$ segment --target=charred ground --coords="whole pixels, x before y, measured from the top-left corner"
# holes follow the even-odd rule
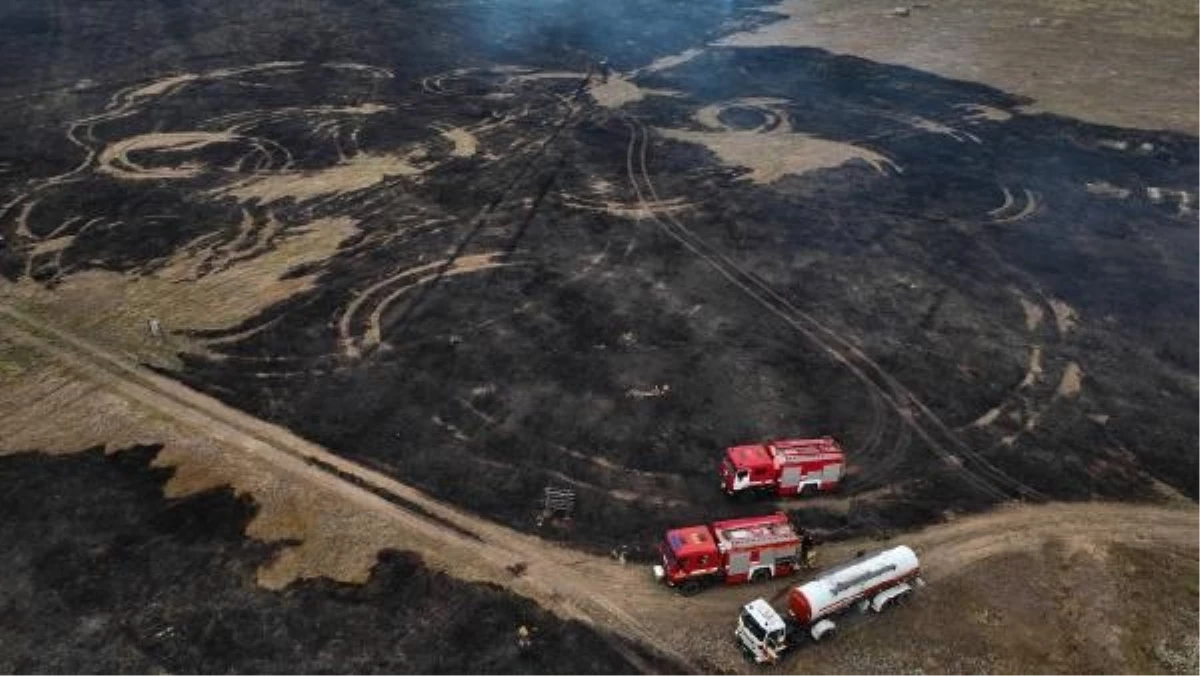
[[[721,501],[715,489],[715,455],[730,443],[780,436],[834,434],[848,447],[854,471],[844,498],[801,509],[800,521],[845,534],[919,523],[1013,498],[1153,498],[1160,483],[1196,497],[1196,138],[1182,134],[1108,127],[1019,110],[1028,100],[985,86],[813,49],[705,47],[712,39],[768,20],[755,4],[626,2],[586,13],[572,3],[478,3],[409,9],[390,4],[321,5],[315,13],[291,16],[267,3],[236,10],[238,21],[166,3],[126,16],[120,8],[91,9],[70,19],[38,4],[14,4],[21,35],[3,54],[15,64],[68,41],[76,51],[45,84],[6,74],[0,153],[10,205],[0,221],[8,279],[84,297],[114,280],[166,280],[149,301],[120,305],[125,325],[163,316],[183,355],[170,372],[189,384],[465,507],[528,530],[543,486],[572,484],[581,494],[579,515],[566,536],[588,546],[648,545],[663,526],[765,508]],[[118,54],[103,53],[87,21],[139,31]],[[588,63],[604,54],[618,72],[607,88],[580,89]],[[320,255],[299,255],[312,237],[344,227]],[[704,51],[668,69],[645,66],[689,47]],[[253,281],[307,280],[277,298]],[[260,38],[229,51],[216,46],[251,32]],[[106,62],[104,78],[83,55]],[[62,136],[74,124],[79,147]]]
[[[46,672],[127,673],[159,671],[201,673],[469,673],[629,673],[638,670],[589,628],[553,617],[531,602],[491,586],[467,584],[425,569],[416,555],[393,551],[382,553],[369,581],[360,587],[321,580],[295,582],[279,593],[257,586],[254,569],[273,556],[276,546],[249,540],[243,533],[257,507],[225,488],[174,500],[161,496],[170,471],[149,466],[158,449],[143,446],[106,455],[100,448],[71,456],[19,454],[0,457],[0,505],[5,515],[0,531],[6,546],[0,555],[6,574],[0,585],[0,668],[11,673]],[[515,634],[521,624],[533,629],[533,647],[519,651]]]

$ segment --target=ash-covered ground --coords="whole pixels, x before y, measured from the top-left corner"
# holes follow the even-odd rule
[[[0,669],[9,673],[629,673],[639,670],[618,651],[637,651],[614,638],[606,639],[578,623],[561,621],[527,600],[492,586],[468,584],[426,569],[416,555],[393,551],[383,552],[366,585],[350,585],[321,580],[297,581],[278,593],[256,585],[255,568],[272,557],[277,547],[249,540],[243,533],[257,506],[223,488],[173,501],[161,495],[170,471],[149,466],[158,449],[143,446],[106,455],[99,449],[65,457],[31,453],[0,457],[0,534],[5,544],[0,556],[5,572],[0,591]],[[529,629],[529,646],[518,646],[518,630]],[[672,665],[651,661],[658,668],[671,671]]]
[[[1197,495],[1197,145],[1193,135],[1103,126],[1021,109],[1029,100],[980,84],[805,47],[741,47],[731,38],[773,20],[757,3],[655,1],[586,6],[565,2],[227,4],[55,5],[14,1],[3,8],[0,87],[0,227],[6,295],[128,349],[199,389],[475,512],[531,531],[544,486],[573,486],[581,496],[574,524],[543,531],[590,547],[648,546],[664,526],[775,507],[725,502],[716,489],[715,462],[726,445],[776,437],[832,434],[847,447],[853,474],[839,499],[794,504],[800,522],[848,535],[927,521],[1012,499],[1146,499],[1169,491]],[[165,343],[151,343],[141,332],[151,317],[166,327]]]

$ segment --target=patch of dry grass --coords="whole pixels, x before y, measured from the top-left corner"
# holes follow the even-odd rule
[[[348,218],[330,218],[313,221],[277,237],[273,249],[201,275],[200,266],[211,249],[180,253],[162,269],[148,274],[130,274],[101,270],[91,270],[73,274],[51,291],[27,279],[16,285],[0,286],[0,296],[26,309],[55,317],[55,321],[137,354],[140,358],[159,365],[171,366],[178,351],[200,350],[204,347],[179,336],[178,331],[228,328],[249,319],[270,306],[312,288],[316,274],[283,278],[291,269],[328,259],[343,241],[356,232],[355,222]],[[148,321],[157,318],[169,336],[159,340],[149,334]]]
[[[277,590],[295,579],[321,577],[352,583],[366,582],[379,550],[386,548],[409,549],[408,535],[380,517],[349,503],[332,491],[294,477],[244,451],[223,446],[200,430],[193,430],[78,377],[22,346],[0,341],[0,366],[20,355],[23,370],[19,378],[0,372],[0,455],[33,450],[66,455],[102,445],[111,451],[136,445],[164,444],[153,466],[173,468],[174,474],[164,487],[166,497],[182,497],[225,485],[254,500],[259,510],[247,528],[247,536],[266,542],[287,543],[276,559],[258,569],[259,584]]]
[[[359,191],[377,184],[390,177],[401,176],[413,177],[424,171],[414,164],[409,155],[389,154],[367,154],[363,153],[326,169],[303,171],[284,171],[264,172],[228,187],[219,189],[215,194],[219,196],[230,195],[243,202],[255,201],[264,204],[290,199],[301,202],[327,196]]]
[[[889,159],[873,151],[846,143],[825,140],[799,133],[762,134],[756,131],[699,131],[659,129],[660,133],[669,138],[684,142],[701,144],[713,151],[722,163],[752,169],[748,179],[760,183],[770,183],[789,175],[797,175],[821,169],[834,168],[855,160],[863,161],[879,172],[883,173],[883,167],[893,165]]]

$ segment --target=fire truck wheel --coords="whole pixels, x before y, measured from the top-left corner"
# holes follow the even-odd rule
[[[770,577],[770,572],[765,569],[758,569],[752,574],[751,578],[751,582],[759,583],[767,581]]]
[[[679,590],[682,595],[689,596],[696,594],[700,589],[700,584],[694,580],[689,580],[679,584]]]

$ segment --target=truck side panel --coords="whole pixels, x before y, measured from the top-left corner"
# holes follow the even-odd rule
[[[783,468],[779,482],[780,492],[791,489],[793,493],[795,489],[799,484],[801,480],[801,467],[792,466]]]
[[[737,576],[744,576],[748,573],[750,566],[750,552],[746,551],[737,551],[729,553],[729,562],[727,570],[727,576],[732,579]]]

